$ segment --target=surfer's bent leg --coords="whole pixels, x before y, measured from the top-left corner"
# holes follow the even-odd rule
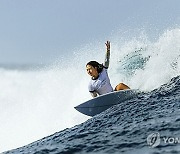
[[[130,89],[128,86],[123,83],[119,83],[115,88],[114,92],[115,91],[123,90]]]

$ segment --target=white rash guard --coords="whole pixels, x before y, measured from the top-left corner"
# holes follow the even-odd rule
[[[110,83],[110,80],[108,76],[107,69],[103,68],[102,72],[100,73],[99,74],[98,78],[96,79],[91,79],[91,80],[88,87],[90,93],[96,92],[96,93],[100,95],[108,93],[113,91],[113,89]]]

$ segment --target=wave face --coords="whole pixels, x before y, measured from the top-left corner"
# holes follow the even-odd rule
[[[0,101],[1,105],[0,112],[0,122],[4,124],[0,126],[1,133],[0,138],[2,139],[0,145],[5,149],[0,149],[1,151],[21,146],[48,135],[53,134],[26,146],[6,153],[77,153],[124,153],[152,153],[179,152],[179,144],[173,140],[179,141],[178,134],[180,127],[178,123],[180,120],[179,114],[180,94],[179,85],[180,87],[180,46],[180,29],[172,29],[165,32],[154,42],[149,41],[147,37],[142,34],[138,37],[131,39],[119,39],[113,36],[112,41],[111,61],[109,71],[112,85],[114,86],[120,82],[124,82],[133,89],[138,89],[142,91],[138,98],[123,102],[90,119],[90,118],[77,112],[73,107],[91,98],[88,92],[87,88],[89,77],[86,73],[85,68],[86,63],[90,60],[104,61],[104,47],[102,42],[88,45],[76,51],[68,58],[63,58],[50,66],[31,70],[27,69],[10,69],[2,67],[0,70],[0,81],[1,85],[0,89],[3,93],[0,94]],[[158,139],[162,140],[157,147],[153,148],[157,143]],[[150,141],[147,144],[147,136]]]
[[[25,154],[32,153],[102,153],[173,153],[180,153],[180,142],[176,142],[175,139],[180,140],[179,131],[180,127],[179,123],[180,119],[179,113],[180,109],[180,75],[171,80],[168,84],[163,85],[159,88],[147,93],[140,94],[137,98],[127,101],[115,106],[77,126],[64,130],[42,139],[23,147],[6,153],[6,154],[13,153],[21,153]],[[162,141],[155,147],[151,147],[157,142],[153,143],[153,138],[150,145],[147,141],[148,136],[154,133],[159,133],[161,136],[158,138]]]

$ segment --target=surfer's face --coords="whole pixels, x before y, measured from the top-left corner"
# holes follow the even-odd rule
[[[94,66],[88,65],[87,64],[86,69],[88,74],[93,77],[97,77],[98,75],[97,68],[92,67]]]

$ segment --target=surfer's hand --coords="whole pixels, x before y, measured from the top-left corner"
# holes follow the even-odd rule
[[[107,50],[107,52],[110,52],[110,41],[108,41],[105,43]]]

